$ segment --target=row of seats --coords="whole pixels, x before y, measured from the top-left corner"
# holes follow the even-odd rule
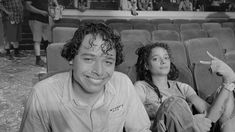
[[[187,23],[178,25],[178,24],[167,23],[163,23],[156,25],[149,23],[138,23],[134,24],[126,23],[113,23],[109,24],[110,26],[118,32],[120,33],[122,30],[139,29],[144,29],[149,31],[150,32],[154,31],[155,30],[173,30],[177,32],[189,30],[207,30],[205,31],[212,29],[216,29],[224,27],[229,27],[234,30],[235,30],[235,22],[225,22],[221,24],[222,23],[215,23],[210,22],[212,23],[201,23],[203,24],[195,23]]]
[[[198,62],[201,60],[211,60],[206,53],[207,50],[212,54],[218,58],[225,61],[232,66],[235,71],[235,61],[227,61],[219,45],[219,41],[215,38],[197,38],[189,40],[185,43],[178,41],[162,41],[167,43],[171,50],[171,53],[173,58],[173,62],[177,67],[179,69],[180,73],[178,80],[186,83],[190,85],[195,88],[195,89],[201,97],[205,99],[211,94],[212,94],[222,81],[220,77],[218,77],[214,74],[210,73],[208,65],[203,65]],[[137,56],[135,53],[136,49],[144,45],[143,43],[136,41],[123,41],[124,47],[123,53],[125,58],[123,63],[116,67],[116,70],[127,74],[134,83],[136,80],[135,64],[137,60]],[[47,49],[47,69],[49,74],[61,71],[69,70],[70,66],[68,62],[59,55],[64,44],[65,43],[54,43],[49,45]]]
[[[183,24],[186,23],[197,23],[214,22],[222,23],[225,22],[233,22],[235,21],[234,19],[222,18],[217,18],[199,19],[166,19],[168,18],[160,19],[126,19],[119,19],[111,18],[106,20],[102,19],[80,19],[64,18],[55,22],[56,25],[62,25],[69,24],[71,26],[78,25],[83,23],[92,22],[100,22],[108,24],[115,23],[128,23],[132,24],[139,23],[150,23],[156,25],[163,23]]]
[[[211,29],[207,31],[203,30],[189,30],[183,31],[179,33],[175,31],[165,30],[156,30],[152,32],[152,35],[149,31],[145,30],[125,30],[121,31],[121,40],[124,41],[133,41],[131,40],[139,41],[145,45],[151,42],[162,41],[180,41],[184,42],[191,39],[198,38],[205,38],[212,37],[216,38],[219,42],[220,46],[223,50],[227,59],[231,60],[235,60],[235,36],[233,31],[229,28],[220,28],[216,29]],[[70,39],[71,39],[73,35],[77,28],[67,27],[58,27],[53,29],[53,41],[54,43],[61,42],[65,42]]]

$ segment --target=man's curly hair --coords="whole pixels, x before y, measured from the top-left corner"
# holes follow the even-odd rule
[[[74,34],[73,38],[68,42],[65,44],[62,50],[61,55],[63,57],[67,60],[70,61],[74,59],[74,58],[78,53],[78,51],[86,35],[90,34],[94,37],[91,39],[90,39],[89,43],[91,47],[94,46],[93,40],[94,41],[96,36],[99,35],[101,36],[104,42],[105,43],[101,45],[102,51],[106,54],[108,54],[110,50],[115,49],[116,51],[116,62],[115,64],[116,66],[122,63],[123,61],[123,53],[122,55],[123,45],[121,44],[121,40],[119,35],[117,34],[119,33],[114,32],[112,28],[103,23],[87,23],[80,25]]]
[[[167,44],[160,42],[156,42],[152,44],[149,44],[140,48],[136,51],[136,53],[138,56],[137,62],[136,64],[137,80],[142,80],[146,82],[154,88],[156,92],[160,99],[161,97],[161,96],[158,88],[154,84],[152,80],[151,72],[147,69],[148,64],[149,66],[148,62],[152,49],[156,48],[154,47],[159,47],[165,49],[168,53],[170,57],[171,60],[172,58],[170,52],[170,50]],[[178,78],[179,74],[179,72],[175,65],[171,62],[170,67],[170,71],[167,76],[169,80],[174,80]]]

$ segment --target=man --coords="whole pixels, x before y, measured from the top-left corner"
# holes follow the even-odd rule
[[[21,54],[19,52],[19,42],[20,38],[21,24],[23,21],[23,8],[22,1],[20,0],[1,0],[0,7],[1,5],[0,9],[4,12],[3,15],[3,21],[4,33],[5,47],[7,58],[11,60],[14,59],[10,52],[10,51],[13,46],[14,52],[14,56],[17,57],[21,57],[25,56]]]
[[[48,0],[25,0],[26,2],[26,9],[30,11],[31,13],[29,19],[29,25],[33,34],[34,48],[36,57],[36,61],[35,64],[39,66],[45,66],[45,62],[41,59],[40,48],[40,44],[43,37],[44,43],[44,45],[48,45],[51,41],[51,31],[49,23],[48,4],[49,6]],[[57,1],[55,0],[52,1],[55,2],[56,5],[58,5]]]
[[[92,131],[103,132],[122,132],[124,127],[126,132],[149,132],[150,121],[144,107],[135,91],[132,83],[126,75],[114,71],[115,65],[119,65],[123,61],[122,56],[122,46],[120,40],[120,36],[116,35],[111,28],[102,23],[95,24],[91,23],[86,25],[81,25],[75,33],[71,41],[64,45],[61,54],[64,58],[71,62],[72,66],[72,70],[68,72],[60,73],[43,80],[34,86],[33,92],[30,95],[26,106],[20,130],[20,132],[56,132],[88,132]]]

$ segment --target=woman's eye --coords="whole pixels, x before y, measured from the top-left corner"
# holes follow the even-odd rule
[[[153,58],[153,61],[157,61],[159,59],[157,58]]]
[[[168,60],[171,58],[168,56],[166,56],[165,59]]]

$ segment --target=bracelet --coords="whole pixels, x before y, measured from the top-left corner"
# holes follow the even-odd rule
[[[233,91],[235,87],[235,84],[233,83],[223,83],[223,88],[224,88],[230,91]]]

